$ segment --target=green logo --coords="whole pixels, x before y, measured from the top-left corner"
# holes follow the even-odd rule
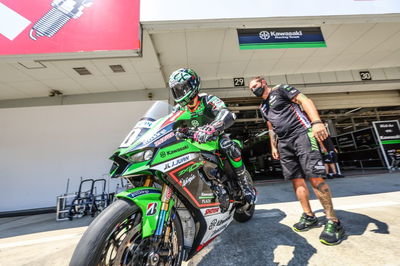
[[[191,165],[184,169],[179,172],[178,171],[178,176],[182,176],[183,174],[192,172],[197,169],[205,163],[204,161],[201,161]]]

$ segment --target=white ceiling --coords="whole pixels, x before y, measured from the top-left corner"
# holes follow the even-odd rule
[[[42,97],[46,97],[52,89],[60,90],[65,95],[151,89],[164,89],[170,73],[180,67],[191,67],[201,75],[204,88],[221,88],[233,86],[232,77],[250,77],[260,74],[269,77],[286,75],[291,77],[291,81],[296,81],[296,77],[306,83],[306,78],[312,80],[314,76],[329,78],[329,74],[321,73],[336,71],[336,76],[345,75],[346,70],[373,69],[377,68],[400,67],[400,16],[396,22],[323,24],[321,28],[327,44],[327,48],[310,48],[247,50],[239,50],[236,27],[222,26],[218,29],[218,21],[212,28],[204,29],[194,28],[151,31],[144,26],[143,39],[143,57],[128,57],[70,60],[41,60],[40,55],[34,58],[42,64],[34,63],[31,58],[0,58],[0,100]],[[86,67],[93,75],[81,76],[74,71],[73,67]],[[122,64],[126,73],[113,73],[108,66]],[[40,68],[28,69],[19,63]]]

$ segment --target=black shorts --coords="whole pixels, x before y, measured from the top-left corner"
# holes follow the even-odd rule
[[[278,144],[278,148],[280,155],[283,174],[286,180],[287,179],[319,177],[324,177],[326,174],[325,169],[316,139],[311,137],[311,133],[304,132],[279,141]]]
[[[326,165],[327,164],[337,163],[337,154],[333,152],[332,153],[324,154],[323,153],[322,159],[323,157],[323,161]]]

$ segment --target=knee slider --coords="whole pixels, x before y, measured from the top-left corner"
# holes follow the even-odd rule
[[[241,151],[237,144],[231,140],[225,139],[223,139],[220,144],[221,145],[221,149],[225,152],[224,153],[233,159],[235,159],[241,157]]]

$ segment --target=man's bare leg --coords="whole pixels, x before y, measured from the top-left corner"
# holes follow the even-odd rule
[[[319,178],[311,178],[309,179],[314,191],[325,211],[326,215],[327,218],[335,222],[338,222],[335,212],[333,208],[332,198],[329,186],[325,182],[323,178],[317,177]]]
[[[336,175],[337,174],[336,167],[334,163],[330,163],[329,166],[329,167],[334,175]]]
[[[309,190],[304,179],[302,178],[295,178],[297,179],[292,179],[292,182],[295,193],[298,199],[299,200],[304,212],[305,213],[310,216],[314,216],[313,211],[312,213],[311,207],[309,201]]]

